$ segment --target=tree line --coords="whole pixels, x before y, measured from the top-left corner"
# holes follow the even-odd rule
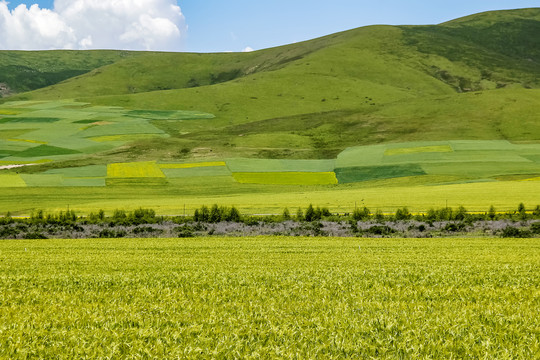
[[[42,210],[33,211],[29,217],[13,217],[9,211],[0,220],[0,225],[15,223],[34,224],[71,225],[78,223],[83,224],[104,224],[124,226],[161,223],[165,221],[171,221],[176,223],[197,222],[204,223],[237,222],[252,223],[257,221],[274,222],[286,221],[311,222],[324,220],[333,221],[400,221],[415,220],[427,222],[444,221],[463,221],[468,222],[479,221],[512,220],[516,221],[535,220],[540,219],[540,204],[531,210],[527,210],[524,204],[520,203],[514,211],[498,212],[494,206],[490,206],[485,212],[480,213],[470,212],[462,206],[455,209],[447,207],[437,209],[431,208],[427,212],[414,214],[409,211],[407,207],[398,208],[395,212],[390,214],[377,210],[373,212],[367,207],[356,208],[350,213],[339,214],[333,213],[326,207],[316,207],[311,204],[305,208],[300,207],[293,213],[286,207],[280,215],[243,215],[235,206],[227,207],[215,204],[209,207],[204,205],[194,211],[193,215],[181,216],[157,216],[155,210],[141,208],[130,211],[117,209],[113,211],[111,215],[107,215],[104,210],[92,212],[86,216],[79,215],[73,210],[61,211],[57,213],[46,213]]]

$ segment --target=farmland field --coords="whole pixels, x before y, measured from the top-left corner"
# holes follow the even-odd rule
[[[15,162],[28,159],[37,160],[49,159],[59,161],[85,157],[97,153],[114,149],[124,144],[140,140],[170,136],[150,122],[156,119],[179,122],[193,120],[211,119],[213,115],[190,111],[172,111],[128,110],[118,107],[91,106],[88,104],[66,100],[62,101],[10,102],[3,104],[0,110],[0,122],[2,126],[0,133],[0,155],[3,161]]]
[[[337,180],[335,174],[332,172],[324,172],[320,173],[312,172],[263,172],[259,173],[253,172],[240,172],[232,174],[234,178],[238,183],[251,184],[270,184],[293,185],[324,185],[337,184]]]
[[[356,204],[365,205],[373,211],[394,212],[405,205],[413,212],[424,212],[431,208],[464,206],[468,211],[485,212],[492,204],[499,211],[513,211],[521,201],[530,210],[540,203],[540,187],[538,181],[494,181],[488,182],[450,183],[436,186],[423,183],[422,177],[378,180],[364,184],[324,185],[285,185],[239,184],[230,176],[186,177],[170,178],[167,185],[164,178],[111,178],[106,180],[109,186],[89,187],[62,187],[62,180],[53,174],[43,179],[38,175],[27,174],[24,180],[31,183],[42,182],[44,187],[18,187],[6,188],[0,194],[0,215],[9,211],[15,215],[29,215],[35,208],[57,213],[68,206],[79,214],[86,214],[102,209],[111,214],[116,209],[133,210],[142,207],[155,209],[157,213],[166,215],[183,214],[184,204],[189,215],[202,205],[220,204],[226,206],[236,206],[243,214],[281,214],[284,208],[295,209],[311,204],[328,207],[332,212],[352,212]]]
[[[0,253],[0,318],[0,357],[5,358],[259,358],[498,358],[531,359],[540,351],[537,330],[540,326],[539,308],[540,244],[535,239],[363,239],[259,237],[255,238],[119,239],[4,241]]]

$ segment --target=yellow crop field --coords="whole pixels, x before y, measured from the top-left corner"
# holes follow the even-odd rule
[[[403,148],[387,149],[384,154],[387,156],[399,155],[419,153],[448,152],[453,152],[452,146],[446,145],[434,145],[432,146],[423,146],[419,147]]]
[[[0,174],[0,188],[22,187],[26,187],[27,185],[20,175],[16,174]]]
[[[535,178],[531,178],[520,180],[521,181],[540,181],[540,177],[533,177]]]
[[[241,173],[233,173],[233,177],[237,182],[247,184],[265,184],[288,185],[326,185],[337,184],[338,182],[334,172],[263,172],[257,173],[243,172]]]
[[[107,177],[112,178],[163,178],[166,176],[164,174],[155,162],[135,162],[133,163],[115,163],[107,165]]]
[[[218,161],[214,162],[204,162],[196,163],[174,164],[158,164],[159,168],[164,169],[185,169],[189,168],[208,167],[215,167],[226,166],[226,163],[222,161]]]
[[[124,135],[115,135],[103,136],[93,137],[90,139],[96,142],[103,142],[124,141],[132,141],[148,139],[150,137],[154,137],[157,135],[155,134],[128,134]]]
[[[25,139],[9,139],[6,141],[17,142],[23,142],[39,144],[47,144],[47,142],[35,140]]]
[[[20,111],[15,110],[1,109],[0,110],[0,115],[16,115],[20,114]]]

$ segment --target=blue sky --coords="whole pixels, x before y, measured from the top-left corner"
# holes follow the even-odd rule
[[[110,42],[105,41],[107,36],[89,28],[91,21],[84,29],[79,27],[78,22],[69,22],[74,9],[66,10],[76,0],[56,0],[56,9],[54,0],[26,1],[10,0],[8,7],[11,11],[20,4],[38,4],[41,9],[53,9],[60,19],[54,19],[50,13],[52,28],[62,28],[66,48],[108,48],[115,47],[200,52],[241,51],[247,48],[260,49],[309,39],[361,26],[376,24],[434,24],[482,11],[531,7],[540,7],[538,0],[456,0],[452,1],[424,0],[331,0],[266,0],[145,0],[148,9],[156,7],[154,19],[166,17],[170,20],[166,31],[159,27],[156,19],[150,27],[145,22],[131,30],[118,27],[118,43],[111,42],[115,37],[112,32]],[[180,6],[182,18],[177,14],[169,18],[164,7],[172,4]],[[61,36],[55,36],[54,40],[42,41],[42,47],[62,47]],[[144,40],[133,35],[136,29],[144,29],[147,33],[146,39],[150,39],[143,44],[136,43]],[[137,17],[136,13],[133,18],[116,17],[118,23],[123,21],[132,23]],[[96,11],[80,12],[86,18],[97,15]],[[77,0],[81,3],[91,4],[91,0]],[[29,12],[25,16],[32,21],[33,15]],[[174,31],[171,24],[177,28],[178,32]],[[110,6],[107,11],[115,12]],[[30,48],[33,43],[26,42]],[[112,2],[103,0],[104,4]],[[166,39],[164,34],[171,37]]]

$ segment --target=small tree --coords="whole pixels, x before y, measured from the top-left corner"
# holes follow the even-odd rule
[[[410,219],[411,215],[407,207],[403,207],[403,208],[397,210],[395,214],[395,219],[399,221],[400,220],[406,220]]]
[[[322,207],[321,210],[321,216],[323,217],[327,217],[332,216],[332,215],[330,211],[327,207]]]
[[[304,216],[303,212],[301,208],[298,208],[296,215],[296,220],[298,221],[302,221],[304,220]]]
[[[122,223],[126,221],[127,217],[127,215],[125,211],[123,210],[118,210],[118,209],[114,211],[112,219],[114,223]]]
[[[287,207],[283,210],[282,218],[285,222],[286,221],[291,219],[291,217],[290,213]]]
[[[368,219],[371,214],[370,210],[366,207],[363,207],[363,209],[358,209],[358,208],[354,210],[352,216],[354,220],[358,221]]]
[[[208,221],[210,217],[210,212],[207,206],[204,205],[199,209],[198,214],[196,210],[196,216],[197,214],[195,221],[202,222],[208,222]]]
[[[216,204],[214,204],[211,209],[210,212],[209,218],[209,222],[213,223],[217,223],[223,220],[223,209],[221,208]]]
[[[316,217],[315,210],[312,205],[311,203],[306,210],[304,217],[304,220],[308,222],[314,221]]]
[[[439,220],[444,220],[449,221],[453,219],[453,212],[452,208],[449,207],[445,207],[438,210],[438,216],[437,216]]]
[[[226,219],[227,221],[236,222],[241,222],[241,215],[238,209],[235,208],[237,207],[232,206],[228,212]]]
[[[462,221],[466,219],[467,217],[467,211],[464,206],[460,206],[456,212],[454,216],[454,219],[457,220]]]
[[[432,222],[437,220],[438,216],[436,209],[430,208],[427,213],[426,216],[426,220]]]
[[[492,205],[491,205],[488,211],[487,216],[490,220],[494,220],[495,219],[497,215],[495,207]]]
[[[518,212],[520,219],[525,220],[527,219],[527,215],[526,210],[524,203],[520,203],[518,206]]]

